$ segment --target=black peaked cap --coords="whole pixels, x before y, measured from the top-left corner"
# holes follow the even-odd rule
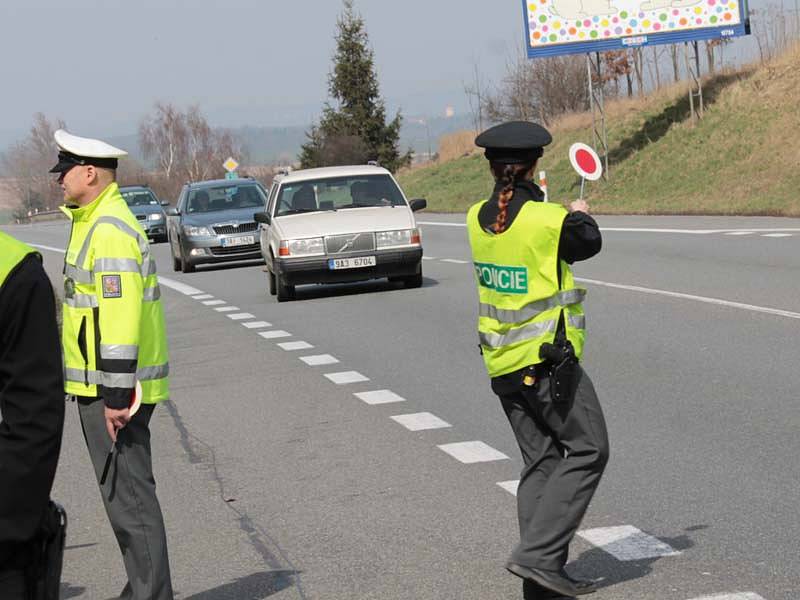
[[[476,146],[485,148],[485,155],[488,160],[504,164],[523,164],[532,162],[542,156],[544,147],[552,142],[552,135],[543,127],[535,123],[524,121],[512,121],[492,127],[479,135],[475,141]]]

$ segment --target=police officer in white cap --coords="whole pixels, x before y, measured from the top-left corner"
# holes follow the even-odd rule
[[[155,266],[145,234],[122,197],[114,178],[119,159],[128,153],[101,141],[79,137],[59,129],[54,135],[59,148],[58,163],[50,172],[58,173],[67,206],[62,208],[73,222],[64,265],[64,299],[62,339],[66,393],[76,399],[87,447],[99,482],[104,505],[122,553],[128,578],[120,597],[125,600],[173,600],[165,530],[152,470],[149,423],[156,404],[168,398],[168,356],[163,313]]]

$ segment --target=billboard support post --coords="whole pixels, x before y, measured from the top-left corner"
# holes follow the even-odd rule
[[[604,88],[602,78],[600,53],[596,51],[596,64],[592,59],[591,54],[586,53],[587,65],[588,83],[590,108],[592,112],[593,134],[593,141],[594,147],[602,149],[605,168],[602,175],[607,179],[609,175],[608,154],[608,145],[604,101]],[[596,79],[597,85],[594,84]]]
[[[684,43],[684,51],[687,71],[690,76],[689,100],[691,117],[694,123],[703,117],[704,107],[702,85],[700,67],[698,41],[692,41],[692,49],[695,55],[690,58],[689,47],[689,42]],[[697,106],[695,106],[695,99],[697,99]]]

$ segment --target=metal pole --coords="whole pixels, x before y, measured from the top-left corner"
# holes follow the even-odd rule
[[[699,43],[695,40],[694,42],[695,62],[697,77],[698,94],[699,102],[699,115],[702,119],[704,108],[703,103],[702,84],[700,66],[699,47]]]
[[[688,42],[684,42],[684,55],[687,71],[689,75],[689,94],[690,116],[693,122],[696,120],[696,114],[694,106],[694,87],[693,83],[694,79],[694,73],[691,67],[691,63],[689,57]]]

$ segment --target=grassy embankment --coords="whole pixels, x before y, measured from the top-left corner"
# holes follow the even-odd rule
[[[594,212],[609,214],[700,214],[800,216],[800,85],[800,48],[795,48],[770,64],[719,75],[704,83],[705,117],[697,124],[691,123],[687,90],[681,84],[648,98],[616,101],[607,106],[607,123],[611,177],[608,182],[587,183],[587,197]],[[399,180],[409,197],[426,197],[431,211],[460,212],[491,193],[492,182],[485,159],[477,151],[467,156],[401,173]],[[564,202],[578,197],[581,181],[569,165],[568,148],[575,141],[591,142],[591,114],[576,114],[563,119],[552,127],[555,142],[549,146],[537,169],[546,169],[551,200]]]

